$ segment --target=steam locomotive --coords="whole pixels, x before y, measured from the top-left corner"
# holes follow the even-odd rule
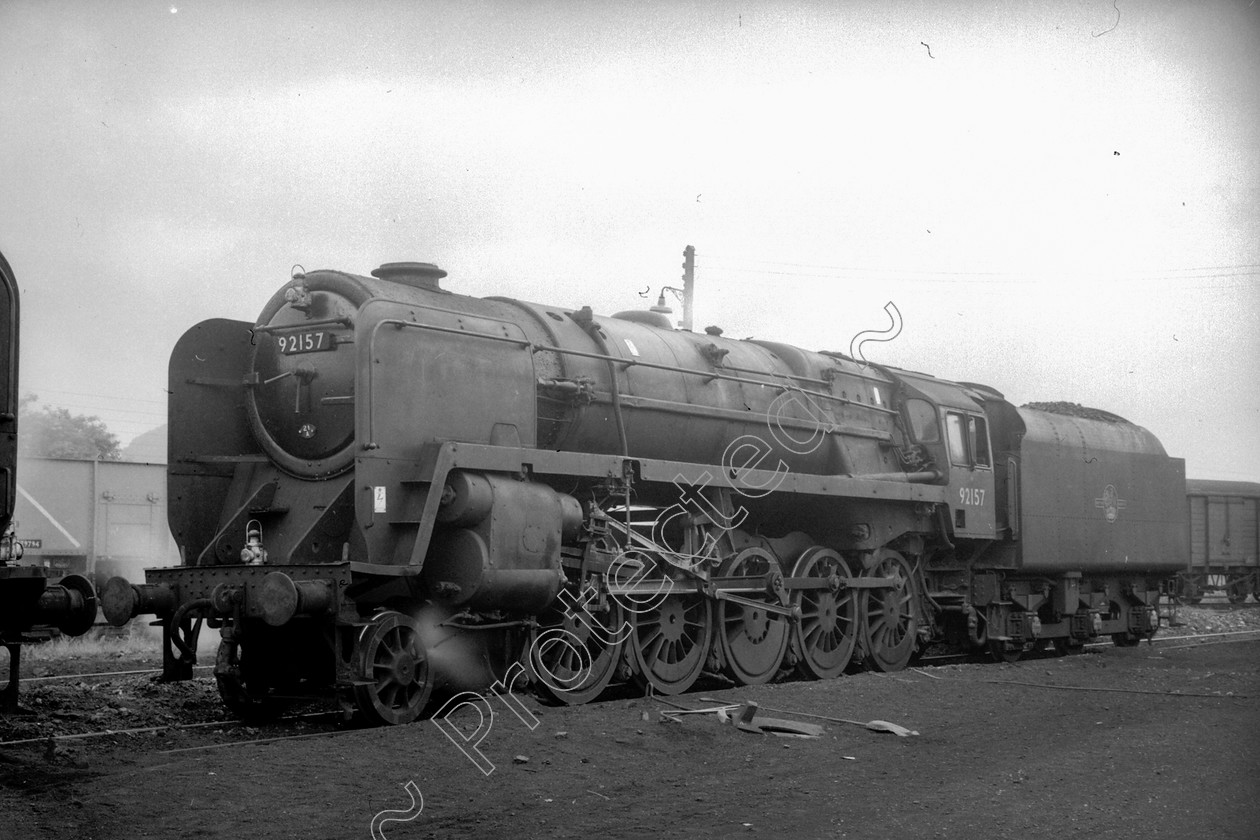
[[[1128,646],[1156,632],[1159,583],[1183,567],[1187,550],[1184,469],[1149,432],[1114,415],[1055,405],[1017,408],[991,388],[768,341],[730,340],[719,329],[677,330],[658,312],[623,312],[609,317],[506,298],[472,299],[441,287],[444,271],[429,263],[389,263],[364,276],[325,270],[297,274],[268,301],[256,323],[217,319],[200,323],[182,336],[170,359],[168,517],[183,559],[178,568],[147,570],[145,584],[111,579],[100,596],[110,622],[155,614],[164,628],[166,678],[189,677],[203,620],[221,632],[215,674],[223,700],[240,715],[271,715],[294,697],[335,694],[348,712],[393,725],[417,719],[435,688],[463,691],[528,680],[554,701],[581,704],[624,679],[664,695],[684,692],[707,670],[741,684],[759,684],[790,673],[829,679],[858,664],[887,672],[903,668],[930,642],[950,642],[1012,661],[1030,646],[1077,647],[1102,635]]]
[[[68,635],[81,635],[91,628],[97,614],[95,589],[87,578],[73,574],[51,581],[47,570],[40,566],[19,564],[23,550],[13,531],[12,522],[17,490],[16,477],[18,410],[19,295],[16,280],[6,259],[0,253],[0,642],[9,654],[9,679],[0,693],[0,712],[11,713],[18,710],[21,647],[24,642],[47,640],[54,628]]]

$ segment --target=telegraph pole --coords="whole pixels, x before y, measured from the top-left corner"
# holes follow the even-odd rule
[[[684,248],[683,279],[683,311],[681,324],[682,330],[693,331],[694,274],[695,247],[689,245]]]

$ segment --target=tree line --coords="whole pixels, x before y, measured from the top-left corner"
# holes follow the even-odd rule
[[[46,405],[35,406],[38,398],[35,394],[27,394],[20,397],[18,424],[18,450],[21,455],[52,458],[121,461],[121,447],[118,439],[98,417],[71,413],[68,409]]]

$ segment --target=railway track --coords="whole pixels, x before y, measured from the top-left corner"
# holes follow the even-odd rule
[[[30,683],[77,679],[81,680],[152,674],[161,674],[161,668],[147,669],[120,671],[106,671],[90,673],[79,673],[48,675],[22,678],[23,684]],[[213,665],[199,665],[194,667],[194,671],[208,671],[213,669]]]
[[[1198,640],[1195,644],[1206,644],[1208,640],[1249,641],[1253,638],[1260,639],[1260,628],[1252,630],[1226,631],[1199,634],[1155,636],[1148,644],[1164,647],[1171,643]],[[974,653],[953,653],[922,657],[916,662],[916,667],[942,666],[955,664],[992,662],[991,657],[982,651]],[[1056,658],[1060,656],[1051,649],[1039,652],[1026,651],[1020,661]],[[1108,648],[1115,646],[1109,641],[1099,641],[1083,645],[1085,649]],[[1235,638],[1244,636],[1252,638]]]
[[[153,675],[162,673],[160,668],[148,669],[48,675],[22,678],[25,683],[98,679],[105,679],[126,676]],[[1170,635],[1158,636],[1149,642],[1153,645],[1164,645],[1175,642],[1245,636],[1251,635],[1260,637],[1260,628],[1252,630],[1226,631],[1188,635]],[[984,653],[965,653],[925,656],[917,660],[918,666],[953,664],[957,662],[969,661],[986,662],[990,658]],[[1041,653],[1026,652],[1024,659],[1055,658],[1052,651]],[[1085,649],[1112,647],[1111,642],[1101,641],[1084,645]],[[194,671],[203,672],[212,671],[213,665],[196,665]]]
[[[341,711],[329,710],[283,716],[263,725],[235,719],[200,721],[128,728],[112,728],[87,732],[40,736],[0,741],[0,748],[82,741],[103,738],[165,732],[171,733],[212,728],[224,729],[230,740],[157,751],[160,755],[235,747],[279,741],[374,731],[376,727],[346,726]],[[1175,636],[1157,637],[1149,642],[1150,646],[1167,650],[1217,644],[1260,641],[1260,629]],[[915,669],[928,669],[949,665],[988,661],[986,656],[952,654],[924,657],[915,665]],[[93,679],[122,676],[135,676],[160,673],[160,669],[58,675],[36,678],[30,680],[52,680]],[[259,738],[230,738],[232,732],[256,733],[261,729],[283,733]],[[318,731],[291,733],[286,730],[298,721],[318,727]],[[1056,658],[1052,650],[1042,653],[1030,653],[1024,658],[1029,661]],[[1111,642],[1097,642],[1083,646],[1091,649],[1112,647]],[[213,666],[197,666],[204,671]]]
[[[167,731],[171,732],[212,727],[257,729],[248,722],[234,719],[224,720],[204,721],[122,729],[108,729],[91,732],[41,736],[5,741],[0,741],[0,747],[9,747],[33,744],[44,744],[97,738],[144,734]],[[296,721],[322,718],[332,719],[338,716],[338,712],[316,712],[282,717],[270,724],[278,726]],[[197,748],[205,748],[212,745],[204,745]],[[308,734],[329,734],[327,733],[303,733]],[[275,740],[273,739],[253,739],[257,740]]]

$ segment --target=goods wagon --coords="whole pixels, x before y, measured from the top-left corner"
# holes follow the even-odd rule
[[[179,562],[178,550],[170,534],[166,510],[166,465],[134,462],[24,457],[18,459],[19,474],[14,518],[26,561],[60,575],[71,573],[83,575],[99,585],[115,575],[138,575],[144,567],[173,565]]]
[[[1190,479],[1186,483],[1189,529],[1188,566],[1178,574],[1177,591],[1182,600],[1192,604],[1199,603],[1205,593],[1224,591],[1231,603],[1240,604],[1251,594],[1260,602],[1260,561],[1257,556],[1260,545],[1260,484],[1255,483]]]

